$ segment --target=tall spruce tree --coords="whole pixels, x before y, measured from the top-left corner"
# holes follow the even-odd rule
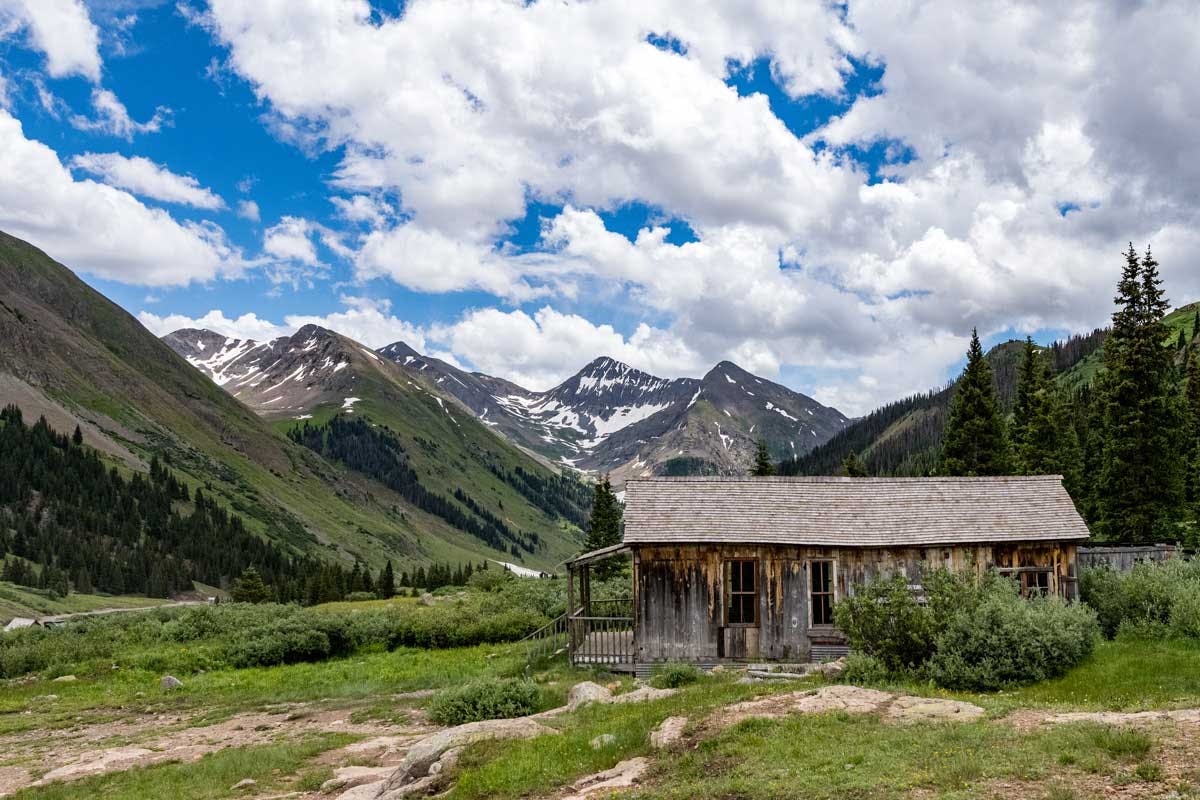
[[[389,599],[395,596],[395,590],[396,586],[394,570],[391,560],[388,560],[380,575],[377,585],[377,591],[380,597],[384,599]]]
[[[1186,400],[1187,466],[1185,489],[1187,500],[1198,523],[1200,523],[1200,352],[1192,352],[1188,362],[1188,373],[1185,396]]]
[[[622,512],[620,504],[612,489],[609,477],[605,475],[596,485],[592,510],[585,542],[585,551],[592,551],[618,544],[622,541]],[[621,569],[622,564],[613,557],[593,565],[593,572],[601,579],[611,576]]]
[[[770,456],[766,440],[761,438],[757,441],[755,462],[751,471],[751,476],[770,476],[775,474],[775,468]]]
[[[943,442],[940,469],[942,474],[953,476],[981,476],[1006,474],[1010,469],[1009,447],[993,381],[992,370],[984,355],[977,331],[973,330],[972,338],[967,354],[967,364],[956,386],[949,410]]]
[[[612,489],[609,477],[605,475],[595,486],[594,498],[585,545],[588,552],[621,543],[621,521],[622,515],[620,505]]]
[[[1171,332],[1162,321],[1169,307],[1161,287],[1157,264],[1149,249],[1140,260],[1131,243],[1117,290],[1112,332],[1105,344],[1106,369],[1097,384],[1102,413],[1103,447],[1101,470],[1096,486],[1098,531],[1105,539],[1144,543],[1174,538],[1174,524],[1184,501],[1184,459],[1180,444],[1183,416],[1177,388],[1173,351],[1165,345]]]
[[[1051,382],[1045,362],[1030,338],[1027,338],[1019,374],[1013,424],[1011,428],[1015,470],[1021,474],[1030,475],[1062,474],[1064,478],[1064,485],[1073,496],[1081,495],[1080,478],[1083,456],[1068,401]]]
[[[1193,324],[1192,335],[1193,342],[1200,334],[1200,308],[1198,308],[1195,315]]]

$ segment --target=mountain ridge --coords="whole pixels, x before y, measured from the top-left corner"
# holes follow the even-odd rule
[[[524,451],[558,465],[587,472],[607,473],[618,486],[629,477],[694,471],[717,474],[735,474],[749,469],[759,436],[767,440],[777,458],[805,452],[830,438],[850,421],[845,415],[795,391],[752,374],[730,361],[718,362],[703,377],[660,378],[606,355],[597,356],[572,375],[545,391],[531,391],[509,380],[461,368],[398,341],[376,350],[412,378],[446,394],[482,423]],[[210,332],[185,329],[163,337],[192,362],[266,415],[278,418],[304,409],[303,404],[280,399],[271,409],[264,406],[270,398],[257,396],[254,380],[265,360],[278,359],[277,342],[248,344]]]

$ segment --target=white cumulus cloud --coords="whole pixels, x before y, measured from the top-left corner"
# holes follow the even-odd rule
[[[129,157],[116,153],[89,153],[74,157],[69,164],[72,168],[87,172],[100,178],[109,185],[128,190],[136,194],[165,202],[185,205],[208,210],[217,210],[225,207],[224,201],[210,189],[203,187],[194,176],[176,174],[164,166],[140,156]]]
[[[0,109],[0,229],[31,242],[74,269],[108,279],[149,286],[181,285],[241,274],[248,265],[217,226],[179,222],[164,210],[147,207],[128,192],[87,179],[77,181],[55,152],[44,144],[26,137],[18,119]]]

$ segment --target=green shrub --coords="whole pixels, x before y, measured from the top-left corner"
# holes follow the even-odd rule
[[[934,647],[933,615],[930,610],[921,606],[908,587],[908,579],[901,574],[887,579],[872,582],[858,589],[855,594],[838,602],[835,608],[835,621],[838,629],[846,635],[852,650],[876,658],[890,671],[898,671],[922,664],[932,655]]]
[[[676,663],[669,663],[655,667],[650,681],[651,685],[657,688],[676,688],[699,681],[703,674],[700,669],[692,665]]]
[[[875,685],[887,682],[889,675],[889,671],[886,665],[877,657],[859,652],[852,652],[846,657],[844,670],[837,680],[847,683],[858,685]]]
[[[1163,562],[1143,562],[1135,565],[1129,573],[1121,575],[1106,567],[1084,570],[1079,578],[1081,599],[1096,610],[1104,634],[1111,638],[1119,633],[1124,637],[1156,638],[1167,636],[1186,638],[1200,638],[1200,623],[1196,612],[1200,607],[1200,559],[1173,558]]]
[[[434,722],[444,725],[457,725],[474,721],[518,717],[533,713],[537,707],[540,692],[532,681],[509,679],[476,681],[442,691],[435,695],[428,708],[429,717]]]
[[[1056,597],[1023,599],[1012,582],[998,583],[974,609],[961,609],[937,635],[935,652],[928,664],[929,674],[943,688],[968,690],[993,690],[1013,685],[1034,682],[1061,675],[1091,653],[1098,630],[1095,613],[1084,605],[1068,605]]]
[[[1101,630],[1107,638],[1115,637],[1125,617],[1122,577],[1108,566],[1082,570],[1079,579],[1079,589],[1080,599],[1095,610]]]
[[[1181,638],[1195,638],[1200,639],[1200,582],[1190,582],[1174,590],[1168,624],[1169,630],[1173,636]]]

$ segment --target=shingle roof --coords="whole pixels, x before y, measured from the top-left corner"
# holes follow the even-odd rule
[[[1027,477],[915,478],[758,477],[752,478],[686,477],[629,480],[625,490],[625,543],[767,543],[830,546],[884,547],[1041,540],[1083,540],[1090,534],[1058,476]]]

